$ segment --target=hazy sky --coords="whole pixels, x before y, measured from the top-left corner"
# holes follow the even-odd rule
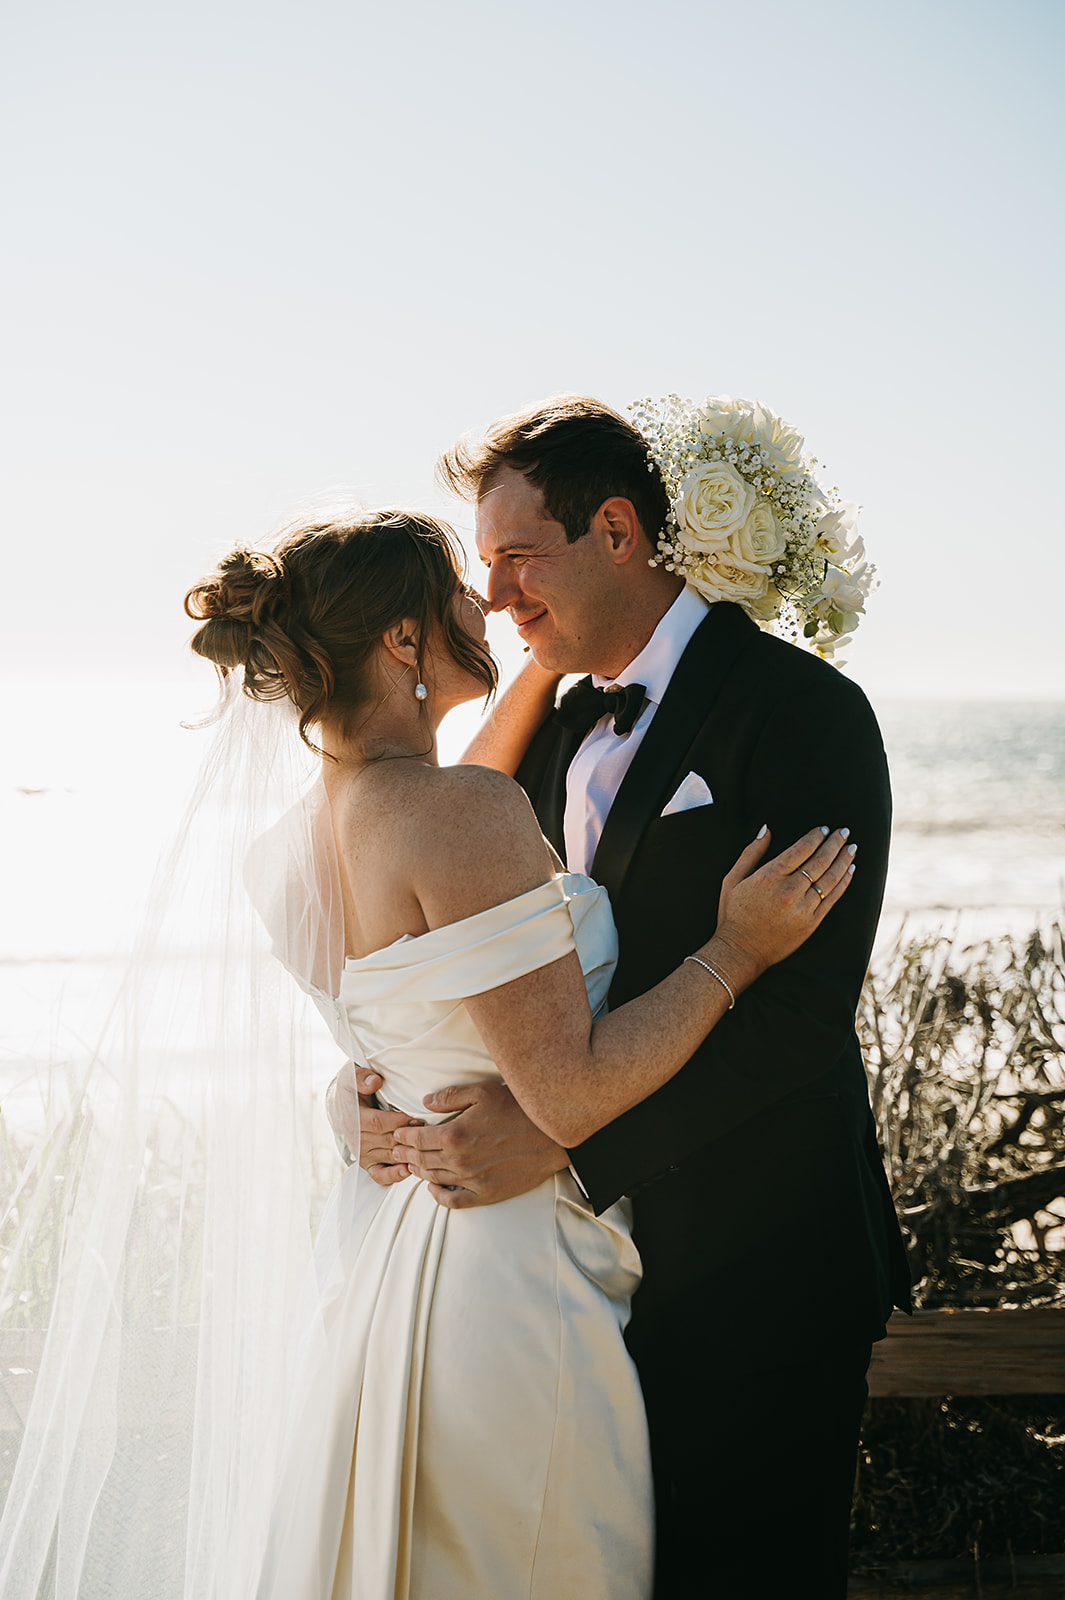
[[[369,4],[287,0],[109,4],[41,1],[9,10],[0,37],[5,255],[3,668],[10,673],[171,675],[182,670],[181,594],[228,542],[265,535],[296,507],[329,491],[444,509],[431,477],[434,455],[459,432],[554,391],[586,390],[620,407],[644,394],[729,392],[764,399],[804,431],[829,480],[865,506],[862,531],[883,578],[850,660],[853,673],[875,693],[1065,695],[1061,461],[1062,76],[1065,9],[1055,0],[892,0],[892,4],[601,0]]]

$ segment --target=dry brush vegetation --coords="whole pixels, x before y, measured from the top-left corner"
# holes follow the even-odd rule
[[[1065,1305],[1065,963],[1060,924],[1021,941],[1007,936],[962,948],[945,936],[900,941],[867,982],[859,1017],[878,1127],[899,1212],[907,1233],[919,1308]],[[876,1400],[867,1408],[855,1519],[855,1567],[869,1572],[907,1559],[1040,1556],[1065,1551],[1065,1396]]]

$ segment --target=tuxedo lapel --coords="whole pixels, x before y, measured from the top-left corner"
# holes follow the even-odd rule
[[[546,763],[534,807],[541,830],[565,863],[564,815],[566,798],[566,779],[569,766],[581,743],[583,735],[580,730],[562,727],[555,723],[556,740]]]
[[[705,720],[735,659],[756,630],[756,625],[735,604],[719,603],[714,605],[689,642],[608,814],[589,875],[608,890],[615,903],[639,840],[649,822],[660,813],[674,789],[677,772]],[[562,804],[566,799],[563,771]]]

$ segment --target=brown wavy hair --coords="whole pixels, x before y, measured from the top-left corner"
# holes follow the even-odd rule
[[[670,503],[658,468],[649,460],[647,442],[630,421],[602,403],[587,396],[562,395],[492,423],[481,440],[461,439],[437,460],[437,477],[444,486],[464,499],[477,501],[490,487],[499,470],[508,466],[522,473],[534,487],[540,488],[547,517],[562,524],[569,543],[588,533],[593,516],[605,500],[617,496],[631,501],[642,529],[654,548],[667,519]]]
[[[427,515],[392,509],[357,513],[347,519],[301,521],[286,529],[271,552],[239,546],[223,558],[216,570],[190,589],[183,602],[187,616],[202,623],[191,639],[191,649],[215,664],[223,681],[233,669],[244,668],[243,689],[253,700],[288,698],[300,709],[300,737],[319,755],[306,730],[327,712],[344,714],[346,729],[373,692],[371,664],[384,633],[406,617],[416,620],[419,677],[427,640],[439,638],[455,663],[483,684],[487,696],[497,687],[497,669],[485,645],[469,636],[456,619],[454,599],[464,588],[465,559],[451,528]]]

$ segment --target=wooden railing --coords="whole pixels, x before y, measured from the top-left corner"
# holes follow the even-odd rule
[[[874,1346],[869,1375],[870,1397],[928,1397],[1065,1393],[1065,1308],[918,1311],[912,1318],[896,1313],[889,1325],[887,1338]],[[1052,1600],[1065,1595],[1065,1554],[1018,1557],[1014,1560],[979,1561],[974,1553],[972,1561],[922,1560],[891,1564],[875,1575],[850,1579],[848,1600],[887,1600],[901,1591],[926,1600],[973,1600],[976,1596]]]
[[[1030,1308],[1015,1310],[947,1310],[919,1312],[910,1317],[896,1313],[889,1324],[887,1338],[874,1346],[868,1381],[870,1397],[928,1397],[944,1395],[1001,1395],[1039,1393],[1065,1393],[1065,1308]]]
[[[874,1346],[868,1380],[871,1397],[931,1397],[945,1395],[998,1395],[1065,1392],[1065,1308],[920,1311],[910,1318],[896,1313],[889,1324],[887,1338]],[[0,1395],[18,1412],[28,1403],[43,1346],[43,1334],[0,1331]],[[156,1343],[166,1343],[164,1337],[148,1333],[143,1336],[141,1356],[148,1361]],[[195,1341],[195,1329],[182,1329],[176,1340]]]

